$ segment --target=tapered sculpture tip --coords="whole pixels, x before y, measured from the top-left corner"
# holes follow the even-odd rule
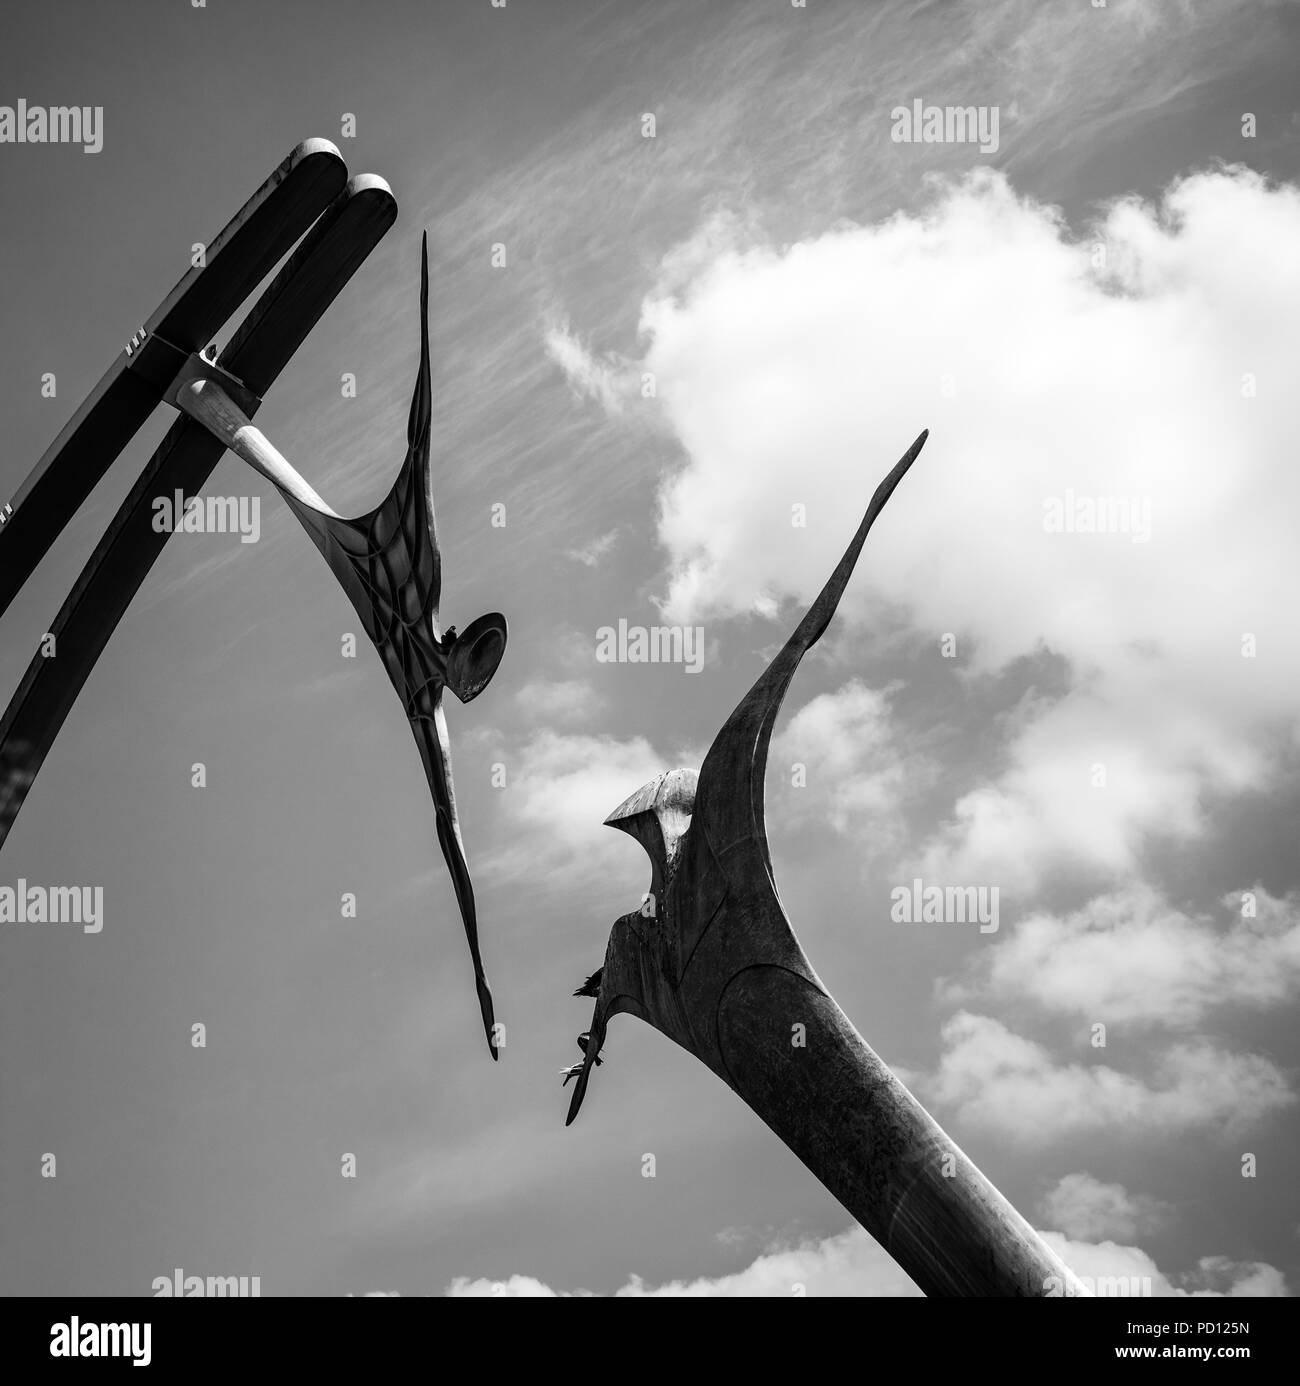
[[[486,977],[482,974],[481,965],[476,963],[478,974],[476,978],[476,986],[485,1034],[490,1054],[494,1062],[499,1060],[499,1048],[497,1040],[493,998]]]

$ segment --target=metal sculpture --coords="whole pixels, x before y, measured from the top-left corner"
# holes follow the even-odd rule
[[[422,355],[409,417],[407,453],[389,494],[374,510],[352,520],[338,516],[270,443],[215,380],[199,376],[181,380],[172,394],[178,407],[274,483],[323,556],[361,618],[403,704],[420,753],[436,809],[438,839],[451,874],[470,950],[483,1023],[492,1059],[499,1057],[491,994],[479,949],[475,903],[456,807],[442,694],[446,686],[465,704],[484,690],[502,659],[507,637],[506,619],[498,612],[477,618],[458,636],[454,626],[440,632],[441,558],[436,536],[430,474],[431,389],[428,338],[427,235],[422,242],[420,309]]]
[[[241,356],[250,391],[267,388],[340,289],[395,218],[397,207],[384,181],[365,175],[351,192],[367,191],[369,221],[355,226],[346,242],[361,251],[353,264],[335,264],[335,273],[326,279],[319,263],[307,266],[312,251],[340,250],[340,213],[347,204],[347,167],[332,142],[315,138],[299,145],[286,157],[216,237],[121,352],[0,513],[0,616],[108,468],[156,407],[190,354],[201,350],[315,221],[319,233],[307,255],[296,254],[292,274],[281,274],[241,327]],[[299,309],[292,319],[277,310],[291,281]],[[170,435],[151,461],[152,466],[177,445]]]
[[[800,947],[778,897],[768,848],[764,812],[764,774],[773,725],[792,676],[832,619],[871,525],[924,445],[923,432],[878,488],[840,564],[787,643],[731,715],[711,746],[699,774],[684,768],[661,775],[618,807],[605,822],[639,840],[650,859],[652,876],[643,907],[615,921],[602,966],[574,994],[596,997],[591,1029],[578,1038],[585,1057],[562,1073],[577,1078],[566,1125],[578,1115],[612,1015],[626,1013],[639,1017],[699,1058],[753,1108],[928,1295],[1027,1296],[1086,1293],[1081,1284],[929,1115],[859,1034],[824,986]]]
[[[411,721],[434,798],[438,830],[468,938],[489,1050],[498,1057],[492,1004],[479,950],[474,900],[455,805],[441,699],[442,685],[467,702],[486,686],[505,649],[505,621],[495,614],[476,621],[458,637],[437,627],[441,574],[429,485],[430,376],[427,340],[427,245],[421,282],[422,360],[408,428],[407,458],[387,499],[367,516],[347,521],[335,515],[250,423],[264,395],[348,280],[393,223],[398,208],[386,181],[372,174],[351,179],[335,145],[312,139],[290,153],[130,341],[0,515],[0,616],[109,466],[160,401],[182,411],[123,502],[50,627],[59,657],[34,656],[0,723],[0,845],[5,839],[63,722],[117,624],[171,533],[153,526],[156,499],[198,495],[227,445],[275,480],[363,618]],[[290,255],[219,356],[206,342],[291,249]]]
[[[315,139],[297,147],[208,248],[205,268],[190,271],[150,320],[159,327],[141,329],[52,445],[17,494],[0,534],[0,614],[150,410],[163,399],[171,380],[151,362],[183,369],[189,358],[160,333],[164,328],[191,346],[257,286],[258,278],[310,223],[306,234],[212,365],[239,383],[251,414],[321,316],[395,220],[397,205],[384,179],[368,174],[347,181],[346,166],[330,142]],[[153,525],[156,500],[199,494],[223,453],[223,445],[197,423],[179,417],[155,450],[78,577],[49,629],[59,656],[34,655],[0,722],[0,846],[8,835],[51,745],[110,637],[171,534]],[[195,295],[221,302],[193,315],[188,312]],[[314,172],[306,189],[294,183],[305,168]],[[259,250],[248,247],[248,228],[257,229]],[[212,283],[235,285],[217,296]],[[225,257],[235,255],[240,268],[232,270]]]

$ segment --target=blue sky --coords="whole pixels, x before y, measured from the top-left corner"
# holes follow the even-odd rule
[[[600,821],[654,773],[699,757],[842,551],[876,483],[923,426],[932,440],[872,534],[836,625],[800,671],[778,729],[768,780],[769,832],[782,899],[811,961],[850,1017],[999,1187],[1086,1274],[1147,1274],[1160,1291],[1288,1292],[1298,1281],[1294,1000],[1300,981],[1293,538],[1289,325],[1300,302],[1294,4],[686,4],[162,4],[111,12],[85,3],[14,12],[0,63],[0,101],[104,106],[104,150],[1,145],[3,489],[9,494],[188,260],[297,141],[318,134],[394,187],[399,221],[280,379],[257,421],[338,511],[359,514],[383,496],[400,461],[417,357],[419,232],[430,232],[435,470],[447,621],[504,610],[511,644],[489,691],[447,711],[486,962],[509,1040],[498,1066],[484,1056],[469,966],[418,757],[378,659],[340,657],[353,611],[273,489],[227,455],[212,492],[262,497],[262,536],[176,535],[83,690],[0,857],[0,879],[102,884],[106,924],[98,936],[0,925],[0,1175],[7,1292],[144,1294],[171,1269],[261,1276],[263,1293],[489,1292],[901,1293],[906,1282],[813,1178],[712,1075],[645,1026],[619,1019],[578,1122],[566,1131],[559,1075],[591,1013],[568,993],[601,961],[609,926],[646,888],[641,850]],[[167,422],[161,411],[106,478],[5,617],[0,678],[14,689],[42,632]],[[998,932],[891,922],[891,889],[915,879],[1000,888]],[[597,631],[618,621],[702,625],[704,669],[597,662]],[[892,142],[891,110],[914,102],[998,107],[1000,148]],[[1068,495],[1148,502],[1150,539],[1045,530],[1045,506]]]

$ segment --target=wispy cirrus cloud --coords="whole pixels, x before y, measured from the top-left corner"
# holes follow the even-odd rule
[[[599,536],[588,543],[579,547],[566,550],[564,555],[573,561],[590,568],[595,568],[612,549],[621,531],[616,527]]]
[[[622,414],[626,401],[632,396],[632,384],[626,360],[611,357],[601,358],[592,353],[570,329],[567,324],[560,324],[546,330],[543,340],[546,353],[560,368],[577,395],[595,400],[610,414]]]

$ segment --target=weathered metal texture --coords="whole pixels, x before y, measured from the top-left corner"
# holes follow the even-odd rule
[[[223,453],[222,444],[196,421],[181,417],[173,423],[114,516],[48,630],[57,640],[57,658],[35,654],[0,721],[0,845],[5,841],[52,744],[98,658],[172,533],[154,528],[155,499],[199,495]],[[398,208],[387,184],[375,175],[359,175],[351,180],[319,217],[236,331],[217,361],[259,396],[265,394],[346,283],[392,225]],[[97,441],[109,450],[117,437],[110,428],[105,435],[86,433],[85,448]],[[7,564],[10,550],[2,549],[0,559]],[[70,453],[68,465],[75,470],[76,457]]]
[[[799,626],[717,735],[699,773],[681,769],[661,776],[617,808],[606,823],[636,837],[651,859],[650,903],[614,922],[601,973],[584,988],[598,996],[567,1120],[576,1118],[611,1017],[622,1012],[640,1017],[703,1061],[771,1127],[928,1295],[941,1296],[1036,1296],[1085,1293],[1078,1281],[890,1071],[827,992],[804,953],[781,906],[773,876],[764,818],[764,777],[771,730],[799,661],[824,632],[844,591],[870,527],[925,443],[924,432],[880,485],[846,553]]]
[[[481,1013],[491,1055],[498,1058],[498,1042],[491,994],[480,952],[475,901],[457,811],[442,694],[445,687],[467,703],[486,688],[502,658],[507,640],[506,620],[499,612],[480,617],[459,634],[440,626],[442,573],[431,487],[431,378],[428,339],[428,237],[422,243],[421,292],[421,359],[409,416],[407,453],[388,496],[369,513],[351,519],[338,516],[221,391],[191,383],[180,404],[271,480],[314,542],[354,606],[382,660],[412,728],[435,805],[438,840],[450,871],[470,950]]]

